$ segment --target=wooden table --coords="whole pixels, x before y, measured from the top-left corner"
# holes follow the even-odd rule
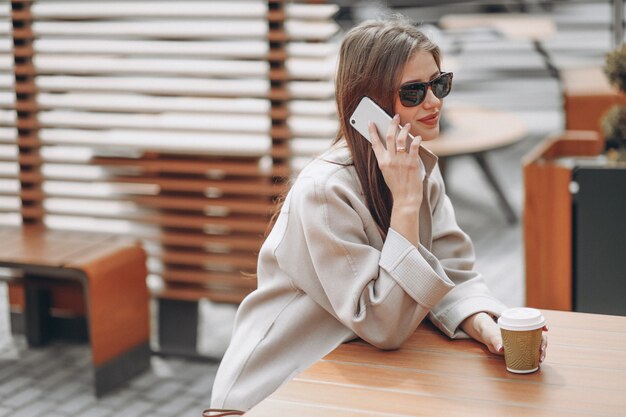
[[[487,29],[511,41],[529,41],[541,57],[552,76],[558,79],[558,71],[547,49],[543,46],[543,42],[553,37],[557,30],[554,20],[550,17],[546,16],[530,15],[523,13],[490,13],[488,14],[451,14],[443,16],[439,22],[440,27],[446,31],[448,35],[453,37],[458,53],[462,48],[462,38],[468,30]]]
[[[517,222],[517,216],[512,206],[490,167],[486,156],[487,152],[509,146],[521,140],[526,137],[528,130],[526,125],[522,119],[514,113],[475,107],[461,106],[446,107],[444,113],[448,126],[436,140],[423,142],[423,146],[429,149],[440,158],[440,166],[445,178],[445,162],[447,158],[466,155],[472,156],[477,163],[495,194],[510,224]]]
[[[545,40],[551,38],[556,32],[556,26],[552,18],[544,16],[536,16],[520,13],[492,14],[449,14],[442,17],[439,22],[441,27],[445,30],[452,31],[460,31],[479,28],[488,28],[492,29],[506,38],[513,40]]]
[[[503,358],[485,352],[480,343],[470,340],[450,340],[429,324],[422,324],[401,349],[394,351],[381,351],[361,341],[344,344],[282,387],[246,414],[250,417],[307,416],[415,416],[426,417],[457,416],[537,417],[550,416],[566,417],[579,416],[624,416],[626,408],[626,317],[610,316],[543,310],[550,328],[548,356],[538,372],[526,375],[513,374],[506,371]]]

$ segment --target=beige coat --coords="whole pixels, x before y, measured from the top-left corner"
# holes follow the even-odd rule
[[[260,250],[258,265],[258,288],[243,301],[237,313],[232,340],[217,373],[212,394],[211,407],[247,410],[268,396],[282,384],[346,341],[359,337],[380,349],[396,349],[411,335],[426,316],[449,337],[468,337],[458,326],[463,320],[476,312],[485,311],[497,316],[506,307],[491,295],[481,275],[473,271],[474,254],[471,240],[457,225],[452,206],[446,194],[435,156],[422,148],[420,154],[426,170],[424,185],[425,194],[420,213],[420,244],[417,248],[391,228],[383,240],[366,206],[354,168],[329,162],[347,163],[351,159],[346,146],[331,150],[307,166],[299,175],[287,197],[274,227]]]

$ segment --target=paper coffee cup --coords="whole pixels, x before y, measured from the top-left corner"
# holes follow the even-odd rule
[[[542,340],[542,329],[545,324],[545,320],[542,314],[539,310],[532,308],[513,308],[505,310],[497,321],[500,328],[503,341],[505,360],[507,370],[514,373],[531,373],[539,369],[540,348]]]

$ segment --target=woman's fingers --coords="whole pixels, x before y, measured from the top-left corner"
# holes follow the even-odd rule
[[[386,140],[387,152],[392,155],[396,155],[396,134],[398,131],[398,129],[400,118],[397,113],[393,118],[387,130],[386,135]]]
[[[377,158],[381,157],[381,152],[383,152],[384,147],[378,134],[376,126],[371,120],[368,124],[368,129],[370,136],[372,144],[373,150]]]
[[[407,149],[407,140],[408,134],[410,127],[410,123],[406,123],[402,128],[397,136],[395,145],[396,147],[397,153],[401,154],[402,153],[409,153],[409,149]]]
[[[542,341],[540,349],[540,362],[542,362],[545,360],[548,342],[547,337],[544,333],[542,336]]]
[[[504,354],[504,350],[501,336],[498,334],[496,334],[491,337],[490,342],[490,350],[491,352],[496,354],[503,355]]]
[[[421,136],[415,136],[412,141],[410,147],[410,151],[411,153],[416,154],[419,152],[419,147],[422,141],[422,140]]]

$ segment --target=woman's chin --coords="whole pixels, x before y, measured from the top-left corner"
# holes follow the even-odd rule
[[[436,139],[439,135],[439,126],[436,127],[428,130],[414,133],[412,132],[413,136],[421,136],[422,140],[425,141],[430,141]]]

